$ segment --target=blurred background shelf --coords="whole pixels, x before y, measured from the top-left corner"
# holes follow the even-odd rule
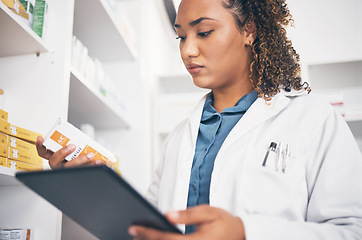
[[[77,127],[84,123],[92,124],[97,130],[103,130],[117,128],[130,128],[130,121],[128,120],[127,113],[115,102],[107,98],[95,87],[89,83],[74,69],[71,70],[70,85],[68,121]]]
[[[10,10],[0,1],[0,27],[1,31],[0,36],[0,57],[4,57],[11,56],[27,54],[48,52],[50,50],[46,45],[45,41],[36,34],[25,22],[19,21],[18,16]]]
[[[90,56],[96,56],[103,62],[107,62],[127,60],[133,60],[138,55],[135,47],[124,29],[106,1],[107,0],[75,0],[74,19],[74,25],[73,34],[83,42],[88,47]]]

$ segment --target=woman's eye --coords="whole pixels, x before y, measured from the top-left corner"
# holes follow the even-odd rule
[[[201,37],[206,37],[207,36],[212,32],[214,31],[212,30],[204,32],[203,32],[196,34]]]
[[[179,40],[177,39],[184,40],[186,39],[186,36],[179,36],[175,39]]]

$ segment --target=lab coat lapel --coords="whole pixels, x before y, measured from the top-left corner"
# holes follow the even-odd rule
[[[196,145],[196,142],[198,134],[199,127],[202,115],[203,108],[207,97],[210,93],[208,93],[201,99],[196,107],[192,113],[190,114],[189,119],[190,128],[191,132],[190,132],[192,139],[193,144]]]
[[[284,92],[280,92],[267,104],[263,98],[258,98],[239,121],[231,131],[225,141],[220,150],[218,156],[229,146],[234,142],[239,139],[243,137],[250,131],[267,120],[279,113],[283,109],[287,106],[291,99],[285,96]]]
[[[201,121],[202,112],[203,108],[207,95],[200,100],[200,101],[194,110],[191,114],[188,119],[187,127],[180,141],[178,157],[177,164],[177,168],[180,175],[176,184],[174,194],[175,194],[173,207],[176,209],[185,209],[187,205],[188,190],[192,164],[195,151],[195,147],[198,134],[200,119]]]

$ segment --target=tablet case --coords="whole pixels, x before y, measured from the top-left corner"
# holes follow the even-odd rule
[[[128,229],[130,225],[135,224],[176,233],[181,233],[179,229],[167,221],[165,217],[136,191],[127,182],[111,169],[106,166],[91,166],[87,167],[66,168],[51,170],[31,172],[21,172],[16,174],[16,177],[28,187],[33,190],[95,236],[102,240],[113,239],[126,240],[133,239],[128,233]]]

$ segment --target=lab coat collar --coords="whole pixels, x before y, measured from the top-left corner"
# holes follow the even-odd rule
[[[259,97],[252,105],[231,131],[225,141],[220,150],[218,156],[229,146],[235,141],[246,135],[250,131],[259,125],[276,115],[284,109],[290,102],[291,98],[307,94],[307,92],[303,90],[298,91],[292,90],[289,92],[287,92],[282,88],[279,93],[274,96],[268,103],[262,98]]]
[[[271,101],[267,102],[262,98],[259,97],[250,107],[248,110],[231,131],[222,146],[220,150],[218,155],[226,148],[236,140],[246,135],[250,131],[257,126],[262,123],[279,113],[283,109],[287,106],[291,98],[307,94],[306,90],[292,90],[288,92],[283,89],[280,89],[280,92],[273,97]],[[196,143],[199,126],[201,119],[204,105],[207,98],[210,93],[208,93],[200,100],[194,111],[190,114],[189,121],[192,139],[194,146]]]
[[[189,121],[191,133],[193,144],[196,145],[197,136],[198,134],[199,126],[201,119],[204,105],[207,98],[211,93],[212,92],[209,92],[201,99],[192,113],[190,114]]]

